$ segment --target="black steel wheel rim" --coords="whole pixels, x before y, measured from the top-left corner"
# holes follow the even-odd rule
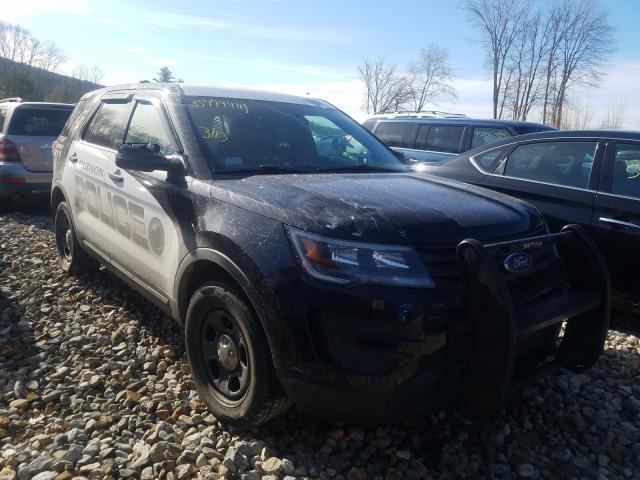
[[[235,318],[227,310],[213,310],[208,313],[203,322],[202,341],[202,358],[203,366],[209,381],[211,392],[217,400],[230,407],[241,402],[246,394],[250,383],[250,361],[246,338]]]
[[[66,214],[62,214],[61,219],[60,227],[58,230],[58,235],[59,253],[62,260],[66,263],[71,262],[73,255],[73,234],[69,220]]]

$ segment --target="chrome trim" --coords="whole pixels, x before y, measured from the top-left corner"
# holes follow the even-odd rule
[[[624,228],[632,229],[636,229],[640,230],[640,225],[635,224],[633,223],[615,219],[613,219],[605,217],[600,217],[599,220],[602,223],[611,225]]]

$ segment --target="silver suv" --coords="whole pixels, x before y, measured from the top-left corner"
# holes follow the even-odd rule
[[[0,205],[6,206],[14,196],[35,191],[50,191],[52,176],[52,144],[60,133],[74,107],[70,104],[31,102],[24,102],[19,98],[0,99]]]

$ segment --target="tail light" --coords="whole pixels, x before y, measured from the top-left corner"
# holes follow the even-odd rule
[[[20,162],[20,158],[15,144],[10,140],[6,138],[0,138],[0,162]]]

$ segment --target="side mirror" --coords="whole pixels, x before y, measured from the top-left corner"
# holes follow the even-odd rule
[[[126,169],[145,172],[150,172],[156,170],[166,171],[171,176],[184,176],[185,172],[185,168],[181,159],[177,156],[164,156],[159,151],[159,146],[156,144],[137,144],[125,143],[120,146],[116,155],[115,162],[117,166]]]

